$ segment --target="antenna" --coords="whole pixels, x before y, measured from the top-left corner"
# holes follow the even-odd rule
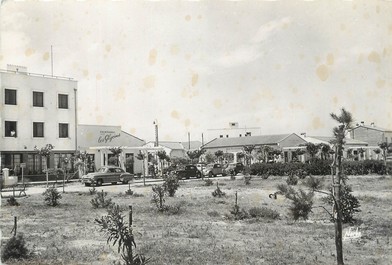
[[[51,74],[53,78],[53,47],[51,44]]]

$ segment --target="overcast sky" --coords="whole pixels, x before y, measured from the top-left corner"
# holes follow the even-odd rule
[[[309,135],[330,135],[334,123],[328,114],[344,107],[352,113],[356,121],[374,122],[381,127],[392,129],[392,2],[388,1],[281,1],[277,2],[249,1],[236,2],[220,1],[181,2],[175,1],[89,1],[17,2],[4,0],[0,12],[1,39],[0,48],[0,68],[5,69],[8,63],[27,66],[29,72],[51,74],[50,46],[53,45],[54,75],[67,76],[78,80],[79,124],[121,125],[123,130],[145,140],[154,140],[154,120],[158,119],[160,140],[186,141],[189,131],[192,140],[201,140],[201,134],[211,129],[228,127],[229,122],[238,122],[240,127],[261,127],[262,134],[298,133],[305,132]]]

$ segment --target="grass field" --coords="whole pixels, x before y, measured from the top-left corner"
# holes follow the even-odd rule
[[[285,177],[272,177],[268,179],[252,178],[250,185],[245,185],[243,180],[239,177],[235,180],[219,180],[220,188],[227,194],[223,198],[214,198],[211,194],[217,186],[205,186],[202,180],[182,182],[174,198],[167,198],[166,205],[181,205],[180,213],[173,215],[159,213],[151,203],[151,186],[143,187],[132,187],[133,192],[144,195],[139,197],[109,192],[108,196],[124,208],[126,216],[128,205],[133,205],[133,228],[137,246],[136,251],[151,259],[151,264],[335,264],[334,225],[328,221],[330,217],[320,208],[315,208],[308,221],[293,222],[289,216],[288,207],[291,202],[279,196],[275,201],[267,196],[276,190],[276,184],[284,183]],[[23,233],[29,249],[35,253],[32,259],[6,264],[118,264],[119,258],[115,248],[106,244],[106,239],[93,220],[106,214],[106,209],[94,209],[89,201],[94,197],[89,192],[89,188],[82,187],[84,191],[64,193],[59,207],[51,207],[44,204],[42,195],[37,194],[18,199],[20,206],[6,206],[6,200],[2,198],[1,225],[3,237],[9,237],[13,226],[13,216],[18,216],[18,232]],[[361,204],[361,212],[355,215],[358,221],[355,225],[363,235],[360,240],[344,241],[344,252],[345,264],[392,264],[392,249],[390,241],[392,234],[392,198],[391,194],[392,178],[379,176],[357,176],[350,178],[349,182]],[[251,219],[236,221],[226,218],[235,202],[235,192],[238,192],[238,203],[241,208],[266,207],[277,211],[280,215],[279,219]],[[316,195],[315,205],[325,205],[320,201],[321,195]],[[349,225],[344,225],[344,232],[348,229]]]

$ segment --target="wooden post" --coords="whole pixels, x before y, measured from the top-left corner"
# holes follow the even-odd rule
[[[132,205],[129,205],[129,228],[131,232],[132,226],[132,220],[133,222],[132,218],[133,210],[132,209]]]
[[[13,232],[15,238],[17,231],[17,216],[14,216],[14,226],[11,232],[12,233]]]

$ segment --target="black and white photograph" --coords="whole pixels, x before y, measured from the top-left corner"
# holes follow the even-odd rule
[[[392,47],[392,0],[275,1],[249,0],[0,0],[0,264],[14,265],[249,265],[392,265]]]

